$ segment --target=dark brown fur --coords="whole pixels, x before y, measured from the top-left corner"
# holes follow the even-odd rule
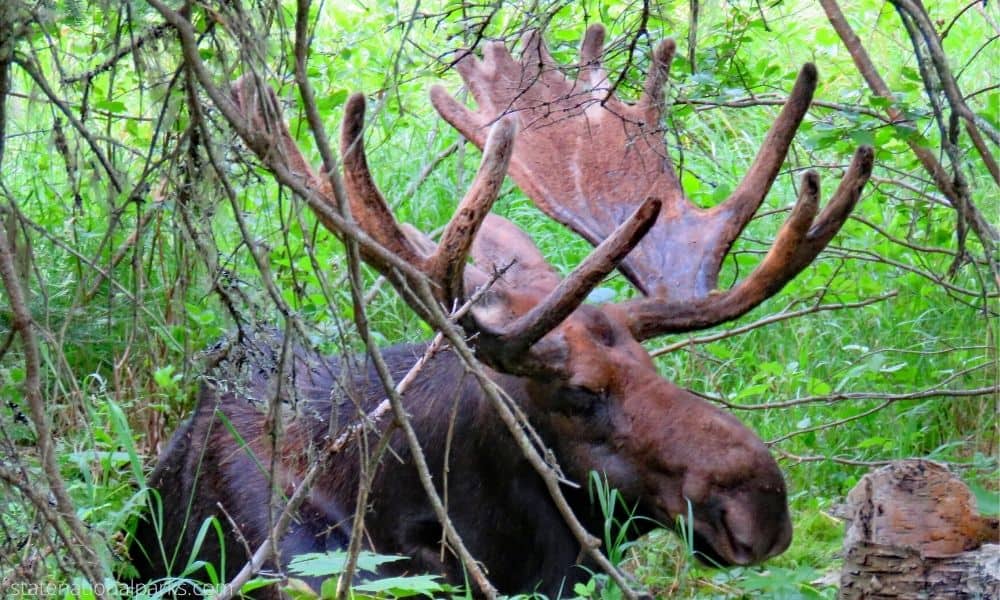
[[[440,492],[446,463],[450,514],[458,531],[497,587],[506,593],[538,591],[553,596],[589,574],[576,564],[581,551],[538,477],[457,357],[444,350],[426,365],[404,399]],[[272,369],[254,364],[247,389],[226,392],[220,383],[202,386],[197,411],[174,436],[149,481],[163,504],[162,546],[173,560],[164,558],[150,520],[140,523],[132,553],[142,581],[180,573],[187,561],[200,526],[209,516],[218,519],[225,533],[225,577],[232,577],[264,539],[269,526],[267,471],[273,461],[265,425],[265,399],[275,391]],[[584,485],[584,490],[565,489],[571,504],[591,531],[600,532],[601,514],[589,503],[585,485],[589,469],[601,470],[644,515],[669,523],[671,517],[660,504],[664,493],[649,488],[650,474],[619,446],[625,403],[555,382],[546,383],[495,373],[491,376],[519,403],[571,478]],[[441,528],[425,497],[401,436],[396,432],[391,453],[382,460],[373,483],[366,523],[367,538],[375,552],[410,556],[385,572],[441,573],[454,584],[465,582],[459,562],[446,551],[441,562]],[[341,389],[363,398],[362,409],[369,412],[385,395],[371,368],[335,359],[321,359],[299,353],[294,371],[297,406],[284,412],[282,451],[274,457],[276,486],[287,495],[307,467],[309,448],[322,448],[330,430],[331,396],[339,397],[339,422],[347,425],[359,412]],[[297,554],[341,548],[347,544],[358,483],[359,457],[354,446],[332,457],[279,546],[281,566]],[[762,444],[764,479],[776,486],[754,517],[777,538],[766,545],[787,546],[788,535],[784,486]],[[424,351],[424,346],[397,346],[384,352],[396,379],[401,378]],[[213,533],[208,536],[197,557],[218,564],[222,553]],[[762,481],[760,471],[726,484],[736,492],[761,493],[740,485]],[[697,402],[699,411],[710,406],[690,394],[671,386],[679,402]],[[454,433],[449,456],[445,457],[445,441],[456,402]],[[726,414],[721,423],[750,433]],[[702,545],[707,557],[719,558],[708,544]],[[353,371],[344,384],[336,384],[346,370]],[[247,444],[237,442],[225,420]],[[665,482],[683,472],[660,477]]]

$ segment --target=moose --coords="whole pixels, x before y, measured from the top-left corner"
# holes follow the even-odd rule
[[[587,529],[598,532],[603,519],[585,490],[589,473],[598,472],[644,519],[635,521],[631,536],[687,519],[697,556],[715,565],[753,565],[785,551],[793,532],[782,473],[763,441],[738,419],[705,399],[662,378],[641,342],[658,336],[707,328],[740,317],[774,294],[812,262],[846,221],[872,171],[873,149],[859,147],[830,201],[819,211],[819,179],[814,171],[804,173],[796,202],[759,266],[727,290],[717,289],[723,261],[776,179],[817,84],[816,67],[806,63],[744,178],[725,202],[703,209],[686,199],[662,136],[663,92],[676,45],[668,39],[653,51],[641,98],[630,104],[617,97],[602,66],[605,29],[593,24],[583,37],[575,80],[560,69],[536,31],[523,38],[520,60],[500,41],[484,45],[481,59],[469,51],[454,65],[478,106],[472,111],[439,85],[431,89],[430,100],[441,116],[484,152],[476,178],[437,243],[395,220],[369,169],[364,146],[365,96],[356,93],[346,103],[341,132],[343,180],[351,214],[358,227],[382,249],[362,248],[362,257],[410,299],[416,284],[387,255],[413,266],[445,311],[469,303],[458,322],[491,381],[513,401],[563,470],[565,499]],[[326,447],[333,420],[372,411],[387,395],[371,361],[320,357],[296,349],[286,370],[298,401],[279,416],[265,415],[258,400],[274,396],[275,370],[256,366],[244,384],[211,379],[201,387],[196,410],[173,437],[148,482],[162,502],[161,528],[139,524],[132,552],[140,577],[148,581],[176,571],[192,555],[217,564],[223,558],[231,576],[268,537],[274,500],[288,497],[305,475],[307,450]],[[580,564],[581,548],[548,490],[454,349],[445,344],[424,363],[402,398],[438,492],[447,495],[449,518],[470,552],[501,593],[538,592],[553,596],[590,576]],[[465,581],[461,562],[442,543],[442,525],[424,493],[408,447],[397,428],[370,484],[364,532],[351,532],[362,459],[356,443],[329,455],[277,547],[279,572],[295,554],[345,548],[352,535],[364,535],[366,548],[409,558],[383,567],[387,572],[438,573],[454,584]],[[331,179],[313,172],[283,122],[272,89],[242,79],[231,94],[234,105],[266,143],[248,143],[272,171],[289,173],[335,208]],[[596,250],[563,279],[525,232],[490,210],[506,174],[542,211],[594,244]],[[601,304],[584,302],[595,286],[617,268],[637,290],[636,298]],[[393,379],[398,382],[425,353],[427,345],[404,345],[382,351]],[[215,517],[226,535],[196,540],[201,522]],[[273,443],[268,431],[279,418],[284,433]],[[428,308],[413,300],[412,308],[423,316]],[[337,231],[318,210],[320,221]]]

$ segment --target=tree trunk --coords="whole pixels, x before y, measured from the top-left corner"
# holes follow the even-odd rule
[[[905,460],[896,462],[866,475],[849,494],[846,516],[850,521],[844,545],[845,561],[841,576],[840,599],[1000,599],[1000,550],[997,520],[980,516],[972,493],[955,475],[939,464],[922,460]]]
[[[1000,598],[1000,545],[988,544],[976,550],[962,553],[952,557],[922,558],[920,552],[911,548],[862,542],[848,549],[841,577],[839,598],[843,600],[920,599],[979,599],[986,600]]]

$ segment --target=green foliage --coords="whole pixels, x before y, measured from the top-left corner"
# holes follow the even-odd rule
[[[324,553],[314,553],[297,556],[289,564],[288,570],[293,574],[312,577],[328,577],[323,583],[319,591],[312,590],[303,580],[293,580],[286,591],[294,600],[330,600],[336,597],[337,578],[344,572],[347,562],[347,553],[343,551],[333,551]],[[461,590],[438,581],[440,577],[433,575],[411,575],[405,576],[371,578],[362,582],[355,581],[351,587],[350,598],[357,599],[371,599],[406,598],[415,596],[438,597],[444,594],[455,594]],[[358,572],[376,573],[381,565],[408,559],[402,556],[382,555],[362,550],[358,556],[356,567]]]
[[[788,552],[761,568],[712,571],[693,562],[689,543],[657,532],[634,545],[622,536],[633,516],[617,492],[591,480],[593,494],[608,518],[602,535],[608,554],[665,597],[833,597],[828,575],[836,570],[841,527],[828,513],[865,471],[858,463],[921,455],[949,462],[971,483],[983,512],[997,515],[997,395],[949,395],[948,390],[987,389],[997,383],[996,296],[983,265],[984,249],[972,234],[959,245],[955,217],[906,145],[912,141],[940,156],[941,132],[934,123],[913,53],[894,12],[874,0],[854,2],[848,19],[866,35],[865,45],[895,96],[890,100],[871,96],[839,39],[813,2],[703,4],[695,52],[687,54],[688,1],[658,1],[642,23],[639,3],[614,1],[473,3],[313,2],[307,75],[317,91],[319,115],[334,139],[348,92],[363,90],[372,98],[367,141],[375,178],[399,217],[429,232],[445,223],[464,193],[479,156],[463,144],[420,181],[425,168],[460,139],[433,114],[425,95],[434,82],[458,91],[459,78],[447,68],[459,49],[497,38],[513,42],[526,28],[542,27],[557,60],[572,64],[584,26],[599,21],[608,25],[608,72],[627,72],[618,92],[637,99],[653,44],[671,34],[679,43],[668,95],[673,107],[662,126],[686,193],[698,206],[714,206],[739,184],[777,112],[773,102],[787,95],[799,64],[812,60],[822,73],[816,99],[769,196],[724,266],[719,286],[727,288],[759,263],[796,194],[798,174],[807,167],[821,171],[826,199],[857,144],[876,146],[876,179],[831,248],[772,299],[732,326],[739,327],[769,315],[826,304],[857,303],[894,290],[895,296],[865,306],[814,313],[668,353],[656,360],[665,378],[728,402],[780,454],[790,489],[797,536]],[[2,219],[26,262],[22,276],[42,348],[41,389],[57,434],[58,461],[80,515],[99,539],[102,565],[129,571],[115,536],[148,500],[142,481],[165,438],[189,408],[205,364],[201,351],[235,328],[286,323],[289,314],[304,324],[304,342],[331,353],[360,350],[345,278],[343,248],[287,190],[280,190],[208,109],[204,130],[195,126],[177,44],[169,33],[120,52],[163,19],[145,3],[44,2],[12,50],[37,67],[68,111],[63,112],[21,67],[12,67],[2,170]],[[312,161],[319,158],[292,81],[294,55],[287,29],[294,20],[294,4],[285,2],[239,15],[198,5],[191,12],[201,51],[217,83],[227,81],[255,66],[275,86],[293,133]],[[995,4],[963,12],[943,42],[974,114],[1000,128],[1000,93],[996,89],[994,33],[984,15],[998,18]],[[5,343],[0,359],[0,418],[3,461],[42,481],[23,388],[26,375],[21,347]],[[526,229],[561,273],[571,270],[590,250],[586,242],[545,217],[509,182],[494,210]],[[3,568],[29,561],[39,514],[15,490],[0,492]],[[367,310],[376,339],[390,343],[427,339],[432,331],[384,284]],[[996,186],[964,134],[959,132],[970,197],[988,218],[1000,213]],[[355,591],[377,597],[445,593],[433,580],[418,578]],[[622,276],[613,276],[592,294],[592,303],[629,299],[636,294]],[[948,24],[966,2],[926,3],[933,19]],[[74,583],[51,553],[39,571],[47,581]],[[612,592],[597,579],[573,592],[586,598]],[[12,333],[5,295],[0,303],[0,342]],[[200,568],[211,578],[214,566],[194,563],[181,567],[176,586]],[[255,34],[238,40],[228,25],[245,19]],[[892,106],[909,120],[892,124],[877,116]],[[653,348],[685,341],[671,336],[648,344]],[[364,284],[372,290],[378,277],[366,270]],[[217,534],[211,524],[198,524],[204,536]],[[224,168],[211,169],[210,149]]]

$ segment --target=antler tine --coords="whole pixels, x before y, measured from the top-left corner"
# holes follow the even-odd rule
[[[793,269],[804,248],[803,244],[818,211],[820,188],[819,176],[815,171],[809,170],[803,174],[798,198],[788,218],[779,230],[770,248],[764,258],[751,273],[736,286],[729,291],[733,298],[748,297],[766,298],[778,291],[790,277],[784,278],[782,276]]]
[[[871,175],[874,159],[874,149],[869,146],[862,146],[857,149],[850,165],[833,197],[819,216],[810,232],[810,236],[814,243],[824,246],[830,241],[850,214],[860,197],[861,191]]]
[[[714,210],[731,212],[731,220],[737,227],[730,230],[734,233],[728,243],[732,243],[753,216],[771,187],[783,163],[796,132],[810,105],[817,83],[818,76],[816,68],[812,63],[806,63],[800,71],[789,97],[762,143],[755,159],[740,183],[727,200]]]
[[[290,171],[305,177],[309,186],[324,192],[330,186],[316,175],[302,154],[285,125],[277,96],[273,89],[259,80],[255,74],[250,73],[242,76],[231,85],[231,98],[239,110],[251,122],[252,130],[270,135],[268,140],[264,141],[267,145],[264,155],[278,150],[280,154],[277,158],[284,162]],[[276,136],[279,143],[276,147],[271,141]],[[330,195],[322,192],[323,199],[328,199]]]
[[[502,118],[492,127],[484,149],[482,161],[474,181],[443,233],[435,253],[427,262],[427,270],[432,280],[441,283],[444,296],[450,300],[464,300],[464,276],[466,260],[477,232],[496,199],[505,177],[517,130],[514,118]]]
[[[585,35],[580,47],[581,80],[587,81],[592,88],[599,86],[606,81],[606,74],[602,64],[603,45],[606,31],[602,24],[593,24],[587,28]]]
[[[454,127],[458,130],[463,137],[472,141],[477,147],[483,147],[485,140],[488,121],[459,102],[441,85],[435,85],[431,87],[430,96],[432,104],[441,116]],[[468,55],[455,65],[468,65],[473,61],[477,60],[474,56]],[[469,78],[469,82],[477,80]],[[470,83],[466,85],[474,85]]]
[[[547,83],[553,79],[560,82],[563,77],[550,53],[539,29],[531,29],[524,34],[521,39],[522,54],[521,63],[525,68],[526,78],[538,77],[543,83]],[[525,80],[525,84],[530,83]]]
[[[663,88],[668,80],[670,70],[676,49],[676,42],[672,39],[665,39],[659,44],[654,52],[647,76],[645,81],[643,94],[639,102],[639,106],[645,108],[647,112],[647,124],[654,127],[658,125],[664,104]]]
[[[363,138],[365,99],[362,94],[354,94],[347,102],[342,128],[341,142],[344,166],[344,178],[353,217],[370,236],[396,255],[418,268],[436,285],[435,294],[447,309],[451,309],[456,301],[464,298],[466,271],[465,264],[470,248],[481,225],[496,199],[506,174],[517,130],[513,118],[500,119],[491,129],[475,180],[446,227],[440,242],[435,248],[431,242],[414,241],[418,234],[409,232],[398,224],[373,179],[367,163]],[[381,265],[376,257],[365,256],[367,261],[384,273],[387,265]]]
[[[503,345],[516,353],[529,347],[560,323],[582,303],[590,291],[604,279],[639,242],[652,226],[658,216],[661,206],[661,200],[649,197],[631,215],[557,286],[544,300],[506,328],[500,335]]]
[[[818,205],[819,179],[815,172],[809,171],[803,177],[799,198],[791,214],[779,231],[774,243],[762,262],[748,276],[726,292],[711,294],[688,302],[670,302],[655,298],[640,299],[627,302],[621,308],[629,315],[630,329],[637,339],[642,340],[669,333],[677,333],[705,328],[731,320],[747,312],[777,292],[811,262],[839,230],[859,199],[863,188],[870,176],[873,164],[873,149],[863,145],[857,151],[835,194],[818,218],[814,219]]]
[[[344,182],[348,195],[352,216],[371,237],[391,252],[424,271],[428,263],[423,255],[413,246],[398,225],[384,198],[375,183],[368,167],[363,137],[364,128],[365,98],[363,94],[355,93],[348,100],[343,118],[341,136],[341,151],[343,159]],[[386,265],[379,265],[377,257],[366,256],[365,259],[382,271]]]

